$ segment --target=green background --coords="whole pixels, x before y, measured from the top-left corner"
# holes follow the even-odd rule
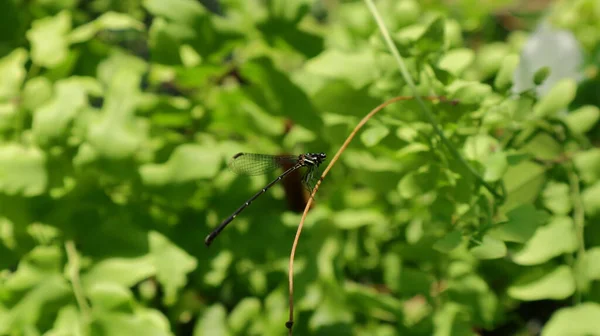
[[[599,126],[600,2],[593,0],[555,1],[444,1],[388,0],[374,1],[386,27],[378,25],[370,1],[248,0],[199,1],[189,0],[3,0],[0,6],[0,335],[286,335],[289,252],[301,216],[286,203],[302,189],[276,186],[247,209],[207,249],[202,240],[216,225],[276,175],[244,177],[225,169],[228,159],[237,152],[280,153],[326,152],[329,162],[359,120],[378,105],[396,96],[443,96],[452,101],[409,100],[391,104],[363,128],[323,182],[307,219],[295,259],[295,335],[538,335],[599,335],[600,326],[600,171]],[[529,89],[513,91],[513,74],[524,62],[519,54],[541,21],[574,35],[583,56],[575,77],[552,80],[558,68],[541,68],[542,59],[533,59]],[[550,84],[550,92],[538,95],[535,85]],[[391,35],[391,44],[382,39],[382,29]]]

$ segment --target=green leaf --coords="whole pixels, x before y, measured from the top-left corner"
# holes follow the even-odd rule
[[[445,30],[445,20],[440,16],[438,16],[428,24],[424,31],[421,35],[416,42],[414,47],[415,51],[420,54],[440,52],[444,44]]]
[[[578,171],[580,175],[581,180],[587,184],[591,184],[596,182],[600,180],[600,149],[595,148],[584,151],[581,151],[575,154],[574,155],[573,160],[574,164]]]
[[[600,319],[597,317],[600,316],[600,304],[591,302],[586,302],[573,307],[562,308],[555,312],[543,328],[541,335],[546,336],[580,335],[580,336],[597,334],[598,330],[600,330]]]
[[[132,287],[137,284],[155,274],[155,267],[150,256],[134,258],[125,258],[115,257],[102,260],[94,264],[91,269],[82,276],[82,281],[85,287],[88,288],[98,283],[112,283],[127,287]]]
[[[453,302],[444,303],[440,309],[436,309],[435,315],[433,319],[435,327],[435,335],[437,336],[448,335],[446,336],[455,335],[473,335],[472,327],[469,324],[469,319],[465,318],[466,308]]]
[[[228,321],[232,331],[235,334],[248,334],[248,329],[253,325],[260,315],[261,311],[261,303],[259,299],[252,297],[248,297],[242,299],[234,308],[231,312],[228,317]]]
[[[489,182],[494,182],[499,181],[503,177],[506,172],[508,168],[508,163],[506,153],[498,151],[488,156],[484,163],[485,168],[484,179]]]
[[[548,78],[551,73],[551,69],[547,66],[544,66],[540,68],[534,73],[533,81],[536,86],[540,85]]]
[[[537,200],[540,191],[546,180],[544,167],[536,163],[529,161],[522,161],[514,165],[510,165],[503,177],[503,181],[505,185],[507,196],[506,200],[502,208],[506,211],[510,210],[523,204],[532,203]]]
[[[15,49],[9,54],[0,59],[0,78],[3,78],[0,82],[0,102],[16,97],[19,94],[21,87],[26,75],[25,64],[28,58],[26,50],[21,49]]]
[[[447,234],[442,238],[436,241],[432,247],[436,250],[443,253],[448,253],[459,247],[463,241],[461,232],[457,230],[453,230]]]
[[[524,204],[514,209],[507,213],[508,221],[500,225],[497,229],[492,230],[493,236],[502,240],[507,241],[524,243],[530,239],[534,234],[538,227],[548,220],[548,214],[544,211],[536,209],[534,205],[530,204]]]
[[[324,52],[311,59],[305,64],[304,69],[306,72],[327,78],[332,78],[345,80],[348,83],[355,89],[360,89],[373,81],[376,77],[376,72],[372,71],[375,66],[375,58],[372,51],[365,49],[356,53],[345,51],[340,51],[336,49],[326,49]]]
[[[44,77],[34,77],[26,82],[22,92],[23,107],[29,110],[35,110],[39,108],[46,103],[52,98],[53,91],[53,87],[52,83],[48,78]]]
[[[241,69],[242,76],[254,84],[250,86],[244,86],[243,90],[253,102],[275,116],[284,116],[293,120],[297,123],[306,128],[314,131],[318,131],[322,124],[321,119],[316,110],[312,102],[304,91],[294,84],[286,74],[278,70],[274,65],[271,60],[263,57],[252,60],[244,63]]]
[[[548,299],[555,300],[563,300],[574,294],[575,288],[575,281],[571,270],[567,265],[557,267],[552,271],[535,280],[524,283],[519,283],[511,285],[508,289],[507,292],[510,297],[520,300],[527,301],[532,301]]]
[[[188,0],[171,0],[167,1],[157,0],[144,0],[143,3],[144,7],[152,14],[157,16],[161,16],[180,23],[184,23],[192,26],[198,19],[206,14],[206,11],[202,5],[194,1]]]
[[[503,59],[502,64],[494,81],[494,87],[502,91],[508,90],[512,86],[514,73],[519,64],[519,55],[513,54],[509,54]]]
[[[53,328],[46,333],[48,335],[58,336],[65,335],[84,335],[84,330],[83,323],[81,323],[82,317],[79,311],[79,308],[73,304],[71,305],[67,305],[63,307],[59,310],[58,315],[54,323]]]
[[[107,335],[118,336],[141,335],[166,336],[171,336],[169,322],[163,314],[157,311],[148,309],[140,309],[135,314],[116,312],[103,312],[96,314],[95,318],[92,322],[90,327],[92,335]]]
[[[368,225],[375,225],[387,222],[379,211],[371,210],[366,209],[362,210],[347,209],[336,213],[333,217],[333,222],[336,227],[347,230],[360,228],[360,227]]]
[[[87,294],[95,311],[121,311],[126,313],[132,311],[134,304],[134,299],[133,295],[129,289],[123,286],[113,283],[96,283],[95,285],[91,286],[87,292]]]
[[[577,88],[577,84],[575,80],[567,78],[557,82],[544,97],[535,104],[533,111],[534,115],[538,117],[554,117],[562,110],[566,109],[570,103],[571,103],[575,96]]]
[[[227,312],[224,307],[220,304],[215,304],[207,308],[200,317],[197,321],[195,326],[193,336],[214,335],[221,335],[226,336],[231,334],[228,329],[226,324]]]
[[[542,199],[544,206],[552,212],[557,215],[565,215],[569,214],[572,209],[572,202],[571,202],[569,186],[564,183],[558,183],[551,180],[543,190]]]
[[[9,195],[20,195],[30,197],[42,194],[46,189],[48,181],[48,175],[46,169],[46,154],[34,146],[28,148],[15,144],[7,144],[0,147],[0,190]]]
[[[596,182],[596,183],[589,187],[583,190],[582,195],[581,193],[582,200],[586,214],[592,216],[596,215],[596,214],[600,213],[600,182]]]
[[[450,50],[442,56],[438,64],[439,68],[440,68],[449,72],[456,76],[458,76],[464,72],[473,62],[475,57],[473,50],[465,48],[456,49]]]
[[[457,80],[447,87],[448,93],[448,98],[456,100],[462,105],[481,104],[484,100],[492,91],[491,87],[489,85],[474,81],[467,81]]]
[[[122,31],[131,29],[139,31],[143,31],[145,28],[143,23],[128,15],[115,12],[107,12],[94,20],[83,25],[79,26],[72,31],[69,36],[70,43],[78,43],[88,41],[101,31],[106,30]]]
[[[48,145],[59,139],[66,138],[67,132],[73,121],[82,110],[88,106],[86,89],[83,83],[86,79],[71,78],[59,81],[55,85],[55,93],[53,98],[36,110],[33,116],[33,121],[32,130],[35,137],[39,144],[43,146]],[[92,78],[86,80],[98,85]]]
[[[600,118],[600,110],[597,106],[587,105],[574,110],[569,112],[565,119],[565,121],[569,128],[572,132],[582,134],[587,132],[591,130],[596,124]]]
[[[586,250],[585,257],[586,262],[587,266],[587,277],[591,280],[600,280],[600,247],[593,247],[593,248]]]
[[[486,78],[492,76],[498,72],[502,65],[505,58],[510,52],[510,48],[506,43],[500,42],[495,42],[482,45],[479,49],[476,61],[478,68],[480,78]]]
[[[515,254],[513,259],[517,264],[526,265],[533,265],[545,263],[549,260],[562,254],[575,252],[579,244],[577,240],[574,224],[570,217],[555,217],[545,226],[538,228],[534,235],[524,246],[519,252]]]
[[[365,146],[370,147],[377,145],[377,144],[389,134],[389,129],[384,126],[374,126],[376,127],[371,127],[362,132],[361,136],[361,140]]]
[[[62,276],[56,274],[51,276],[47,276],[40,282],[25,293],[11,309],[8,315],[0,326],[0,332],[3,328],[18,330],[22,330],[27,326],[36,324],[41,319],[46,317],[48,313],[46,310],[53,305],[60,305],[61,302],[65,302],[72,296],[71,288],[67,282]]]
[[[190,256],[187,252],[171,242],[161,234],[151,230],[149,237],[150,252],[156,269],[156,276],[158,280],[164,288],[165,294],[164,300],[167,305],[173,304],[177,298],[177,293],[186,283],[186,274],[194,270],[197,266],[197,261],[194,257]]]
[[[177,147],[167,162],[163,164],[147,164],[140,167],[140,174],[145,185],[160,186],[170,184],[178,184],[195,181],[201,179],[213,178],[218,172],[220,168],[222,159],[219,152],[206,146],[191,144],[185,144]]]
[[[51,68],[56,67],[64,62],[67,58],[69,50],[69,43],[67,36],[71,29],[71,14],[67,11],[63,11],[55,16],[40,19],[33,22],[32,27],[27,33],[27,37],[31,44],[31,58],[34,63],[40,66]]]
[[[138,69],[140,61],[131,57],[116,57],[105,62],[100,69],[102,81],[110,83],[100,118],[90,123],[87,135],[87,141],[100,156],[115,160],[129,158],[139,151],[146,138],[148,131],[146,121],[135,117],[134,113],[141,99],[139,88],[141,77]]]
[[[470,249],[470,251],[476,258],[484,260],[487,259],[496,259],[504,257],[507,253],[507,249],[505,243],[488,235],[484,236],[481,244]]]

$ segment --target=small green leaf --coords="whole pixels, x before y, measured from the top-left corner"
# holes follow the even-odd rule
[[[219,171],[221,164],[221,157],[217,150],[204,146],[192,144],[185,144],[177,147],[167,162],[163,164],[147,164],[140,167],[140,174],[144,184],[158,186],[170,184],[179,184],[214,177]]]
[[[46,154],[36,147],[31,147],[27,148],[16,144],[7,144],[0,147],[0,190],[10,195],[21,195],[29,197],[42,194],[46,189],[48,181],[48,175],[46,169]]]
[[[364,131],[361,135],[361,139],[365,146],[370,147],[374,146],[377,144],[389,134],[389,129],[384,126],[374,126],[376,127],[371,127]]]
[[[506,155],[503,151],[496,151],[487,157],[484,163],[485,168],[484,179],[489,182],[494,182],[499,180],[503,177],[506,172],[508,168],[508,164],[507,160]]]
[[[587,214],[593,216],[600,213],[600,182],[596,182],[596,183],[587,188],[583,190],[582,195],[582,199],[586,215]]]
[[[600,180],[600,169],[597,168],[600,167],[600,149],[596,148],[593,148],[588,150],[577,152],[579,153],[574,154],[573,162],[579,173],[582,180],[587,184],[592,184],[599,180]]]
[[[384,223],[387,221],[381,213],[381,212],[374,210],[360,209],[348,209],[336,213],[333,217],[333,222],[335,226],[341,229],[347,229],[345,230],[354,229],[368,225],[374,225]]]
[[[473,50],[465,48],[458,49],[454,49],[450,50],[443,55],[442,56],[438,64],[439,68],[443,69],[457,76],[464,72],[473,62],[475,57]]]
[[[600,304],[591,302],[587,302],[571,307],[562,308],[555,312],[542,330],[541,336],[545,336],[582,335],[580,336],[597,334],[600,329]]]
[[[545,226],[538,228],[534,235],[524,246],[519,252],[514,255],[514,260],[517,264],[526,265],[531,265],[542,264],[555,257],[565,253],[571,253],[575,251],[579,245],[577,239],[573,221],[570,217],[555,217]]]
[[[54,68],[62,63],[67,59],[69,44],[67,39],[67,35],[71,29],[71,13],[65,10],[52,17],[47,17],[34,21],[31,28],[27,33],[27,37],[31,44],[31,57],[33,62],[38,65],[50,68]]]
[[[494,86],[499,90],[503,91],[507,90],[512,86],[514,73],[519,64],[519,55],[513,54],[509,54],[503,59],[502,64],[498,72],[494,81]]]
[[[514,209],[507,213],[508,221],[492,231],[494,236],[495,237],[507,241],[518,242],[523,243],[529,240],[534,234],[538,227],[547,221],[549,216],[545,211],[539,210],[532,204],[524,204]]]
[[[52,83],[48,78],[44,77],[34,77],[26,82],[23,89],[22,98],[23,107],[29,110],[35,110],[39,108],[44,104],[48,102],[52,97],[53,91],[53,87]]]
[[[228,321],[234,334],[246,334],[251,325],[255,323],[261,312],[261,301],[257,298],[251,297],[247,297],[242,299],[234,308],[231,312],[228,317]]]
[[[94,20],[83,25],[79,26],[72,31],[69,37],[71,43],[78,43],[87,41],[91,39],[99,32],[104,30],[123,31],[131,29],[139,31],[143,31],[145,27],[143,23],[133,18],[132,16],[115,12],[107,12]]]
[[[132,310],[134,303],[134,299],[133,295],[129,289],[123,286],[113,283],[96,283],[95,285],[91,286],[87,292],[89,298],[95,310],[104,311],[121,311],[126,313]]]
[[[58,81],[55,85],[55,94],[48,102],[34,112],[32,130],[35,137],[40,145],[47,145],[58,139],[64,138],[67,134],[68,128],[76,117],[87,106],[87,95],[85,89],[80,80],[73,78]]]
[[[539,196],[539,192],[546,181],[545,172],[545,168],[539,164],[514,157],[507,158],[509,166],[503,177],[503,181],[505,185],[507,196],[506,200],[502,208],[506,211],[511,210],[524,204],[535,202]],[[510,163],[512,161],[517,163]]]
[[[416,52],[420,54],[427,53],[432,53],[441,51],[444,44],[445,30],[445,21],[440,15],[433,20],[429,23],[425,30],[416,42],[414,47]]]
[[[94,264],[93,267],[82,276],[82,282],[86,288],[97,283],[114,283],[126,287],[132,287],[137,284],[155,274],[155,267],[150,256],[145,256],[136,258],[121,258],[117,257],[105,259]]]
[[[448,97],[451,99],[458,100],[461,105],[465,105],[478,104],[482,103],[487,96],[492,92],[492,89],[489,85],[474,81],[469,82],[460,80],[457,80],[447,87],[448,93]]]
[[[166,304],[171,305],[177,300],[177,291],[187,283],[186,274],[194,270],[197,265],[196,259],[188,254],[187,252],[171,242],[161,234],[152,230],[149,234],[150,251],[156,270],[156,276],[158,280],[164,288],[165,292],[164,300]]]
[[[571,199],[569,194],[570,190],[568,185],[564,183],[559,183],[552,181],[550,181],[543,191],[542,198],[543,203],[545,207],[555,214],[560,215],[565,215],[569,214],[572,209],[572,204]]]
[[[585,256],[587,267],[587,276],[589,280],[600,280],[600,247],[593,247],[593,248],[586,250]]]
[[[0,83],[0,102],[16,97],[19,94],[21,87],[26,75],[25,64],[27,60],[27,52],[22,49],[14,49],[12,52],[0,59]]]
[[[138,310],[135,314],[116,312],[99,312],[95,314],[94,319],[90,326],[92,335],[106,335],[119,336],[140,335],[169,336],[173,334],[169,331],[169,322],[163,314],[157,311],[148,309],[144,310]]]
[[[376,73],[372,71],[376,64],[373,52],[367,49],[361,49],[363,52],[354,53],[346,51],[342,51],[337,49],[326,49],[322,53],[306,62],[304,68],[307,72],[328,78],[336,78],[345,80],[357,90],[376,79]]]
[[[535,280],[524,283],[515,284],[509,287],[507,291],[510,297],[520,300],[527,301],[532,301],[548,299],[555,300],[563,300],[574,294],[575,288],[575,281],[571,270],[568,266],[564,265],[556,268],[552,271]]]
[[[544,66],[537,70],[534,74],[533,81],[536,86],[540,85],[548,78],[551,73],[551,71],[550,67],[546,66]]]
[[[495,75],[501,67],[506,56],[511,52],[510,47],[506,43],[500,42],[494,42],[492,43],[487,43],[483,45],[479,48],[476,63],[480,72],[480,77],[485,78]]]
[[[570,111],[566,117],[565,121],[571,131],[581,134],[585,133],[591,130],[596,124],[600,118],[600,109],[596,106],[591,105],[587,105],[579,108],[573,111]]]
[[[433,248],[438,251],[444,253],[448,253],[452,251],[461,245],[462,241],[462,236],[461,232],[457,230],[453,230],[447,234],[442,238],[438,240],[434,243]]]
[[[57,317],[54,323],[53,328],[46,333],[46,335],[82,335],[85,333],[83,329],[82,318],[79,308],[73,304],[64,306],[59,310]]]
[[[484,236],[481,244],[470,249],[470,251],[476,258],[484,260],[485,259],[496,259],[504,257],[506,255],[507,249],[505,243],[488,235]]]
[[[7,327],[14,330],[23,330],[26,326],[35,325],[39,319],[43,317],[44,307],[48,305],[57,305],[66,300],[72,296],[72,289],[68,282],[61,276],[56,274],[51,276],[45,276],[43,280],[28,290],[23,295],[5,317],[3,323],[3,327]]]
[[[102,109],[102,114],[98,119],[91,121],[87,131],[87,141],[100,156],[115,160],[128,158],[140,151],[142,144],[146,139],[148,131],[147,121],[135,116],[135,111],[141,99],[140,88],[141,75],[139,68],[143,63],[139,59],[129,56],[122,56],[116,55],[103,62],[99,70],[99,80],[110,85]]]
[[[197,321],[194,329],[193,336],[216,335],[223,335],[225,336],[230,335],[227,325],[226,321],[227,317],[227,312],[225,308],[220,304],[215,304],[208,307]]]
[[[577,84],[575,80],[569,78],[563,79],[557,82],[548,93],[537,102],[533,110],[535,116],[540,117],[552,117],[556,116],[558,112],[567,108],[574,98],[577,90]]]

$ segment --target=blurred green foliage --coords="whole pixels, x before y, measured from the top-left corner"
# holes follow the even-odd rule
[[[136,0],[6,0],[0,4],[0,335],[284,335],[288,311],[287,271],[290,248],[300,216],[285,209],[283,188],[279,185],[255,202],[207,249],[202,242],[208,232],[271,177],[238,177],[225,168],[228,157],[240,151],[271,153],[336,152],[360,118],[388,98],[413,95],[363,1],[290,0],[252,1]],[[457,102],[425,101],[449,142],[443,144],[415,100],[390,105],[367,124],[322,184],[295,257],[295,333],[299,335],[466,335],[491,333],[529,335],[585,335],[598,334],[600,309],[600,194],[599,105],[600,5],[594,0],[563,1],[522,12],[515,11],[517,0],[453,1],[378,0],[376,4],[421,96],[444,96]],[[535,90],[511,92],[523,42],[547,12],[552,23],[574,32],[585,53],[583,80],[565,78],[553,83],[548,94],[539,97]],[[466,162],[503,197],[494,197],[462,163]],[[554,69],[540,66],[534,84],[546,82]]]

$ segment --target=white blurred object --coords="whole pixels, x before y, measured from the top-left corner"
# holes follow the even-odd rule
[[[521,53],[520,63],[515,72],[513,78],[514,83],[512,91],[517,93],[534,87],[533,78],[536,71],[546,66],[550,68],[550,76],[536,89],[539,96],[544,96],[555,83],[564,78],[572,78],[579,82],[583,78],[582,74],[583,54],[578,42],[570,31],[555,29],[550,26],[547,22],[543,22],[529,38],[525,44]]]

